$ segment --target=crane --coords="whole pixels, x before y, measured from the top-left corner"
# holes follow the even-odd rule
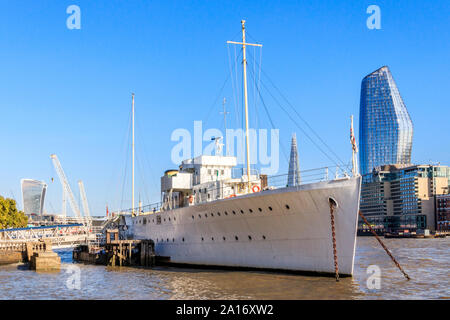
[[[63,185],[62,192],[62,212],[63,222],[65,225],[67,221],[66,220],[67,215],[66,212],[67,207],[66,200],[66,192],[64,187]]]
[[[86,224],[81,214],[79,207],[76,202],[73,194],[65,174],[63,170],[60,162],[56,154],[53,154],[49,157],[51,158],[56,171],[63,187],[63,194],[65,191],[65,196],[68,198],[70,206],[72,210],[80,221],[83,221],[83,224]]]
[[[83,181],[81,180],[78,181],[78,182],[80,194],[81,195],[83,211],[89,227],[90,228],[92,224],[90,212],[88,204],[85,190]]]

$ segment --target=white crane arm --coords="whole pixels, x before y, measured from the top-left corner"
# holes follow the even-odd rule
[[[81,221],[83,221],[81,213],[71,189],[65,174],[63,170],[59,160],[55,153],[50,156],[51,158],[54,166],[62,185],[63,185],[63,189],[66,191],[66,195],[68,198],[71,209],[80,220]]]

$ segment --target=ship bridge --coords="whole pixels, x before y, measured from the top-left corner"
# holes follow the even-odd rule
[[[251,180],[251,185],[261,189],[261,185],[258,173],[250,175],[250,180],[245,174],[237,178],[233,178],[233,171],[237,164],[237,159],[233,156],[216,156],[203,155],[195,158],[184,160],[178,170],[167,170],[161,180],[161,189],[163,209],[171,209],[238,195],[247,193],[247,189],[248,181]]]

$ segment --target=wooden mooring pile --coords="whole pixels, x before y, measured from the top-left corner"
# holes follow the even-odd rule
[[[73,259],[76,261],[88,263],[105,265],[110,266],[136,266],[153,267],[155,264],[155,257],[154,244],[153,240],[119,240],[119,231],[116,229],[106,231],[106,242],[103,244],[93,244],[81,245],[74,249],[73,254]]]

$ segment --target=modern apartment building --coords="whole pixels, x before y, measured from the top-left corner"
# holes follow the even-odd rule
[[[360,148],[360,171],[362,175],[370,173],[376,167],[388,164],[411,164],[411,155],[413,132],[413,124],[401,96],[396,84],[388,67],[384,66],[368,75],[362,81],[361,87],[360,110],[359,138]]]
[[[450,184],[450,167],[438,165],[411,165],[397,164],[395,165],[386,165],[375,168],[372,173],[364,175],[361,191],[360,209],[374,228],[380,233],[402,229],[424,229],[437,230],[438,222],[436,212],[436,197],[448,193]],[[360,231],[364,229],[364,224],[360,220],[359,225]]]
[[[436,229],[439,231],[450,231],[450,194],[446,194],[444,195],[437,195],[436,198]]]

